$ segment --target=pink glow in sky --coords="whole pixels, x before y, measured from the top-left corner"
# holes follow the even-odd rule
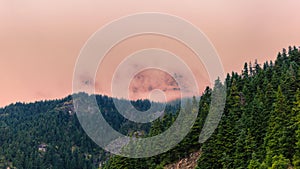
[[[18,101],[24,102],[46,99],[62,98],[72,92],[72,81],[73,71],[78,54],[83,45],[92,34],[104,25],[114,20],[124,16],[140,12],[160,12],[175,15],[185,19],[193,24],[203,31],[215,46],[223,63],[226,72],[235,71],[240,71],[245,61],[253,61],[257,58],[260,63],[275,58],[278,51],[291,45],[299,46],[300,36],[299,8],[300,0],[250,0],[219,0],[201,1],[197,0],[181,1],[167,0],[161,1],[157,0],[147,1],[142,0],[126,1],[87,1],[81,0],[73,1],[69,0],[61,1],[49,0],[39,1],[29,0],[25,1],[3,0],[0,3],[0,75],[1,79],[0,96],[0,107]]]

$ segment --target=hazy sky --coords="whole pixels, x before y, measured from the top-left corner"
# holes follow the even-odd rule
[[[197,0],[178,1],[172,0],[157,0],[147,1],[143,0],[129,1],[117,1],[113,0],[105,1],[66,0],[62,1],[52,0],[29,0],[25,1],[17,0],[0,0],[0,75],[1,79],[0,96],[0,107],[16,101],[30,101],[46,99],[60,98],[72,93],[72,79],[75,62],[81,48],[88,38],[99,28],[115,19],[123,16],[140,12],[161,12],[179,16],[194,24],[205,33],[217,49],[223,63],[226,72],[235,71],[240,71],[245,61],[253,61],[257,58],[261,62],[275,58],[278,51],[290,45],[300,46],[300,24],[299,20],[300,12],[300,0],[218,0],[201,1]]]

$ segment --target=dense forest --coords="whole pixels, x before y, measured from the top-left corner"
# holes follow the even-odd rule
[[[290,47],[277,54],[276,61],[269,61],[262,64],[256,63],[245,63],[242,73],[233,72],[228,74],[223,84],[217,79],[214,86],[226,86],[227,95],[224,113],[218,127],[207,141],[201,144],[199,142],[199,137],[211,105],[211,98],[215,87],[207,87],[200,98],[198,116],[195,123],[186,137],[174,148],[162,154],[147,158],[127,158],[113,155],[106,152],[100,148],[86,135],[81,127],[73,110],[72,97],[70,96],[60,100],[42,101],[28,104],[18,103],[10,105],[0,109],[0,168],[48,168],[82,168],[129,169],[133,168],[158,169],[186,157],[195,152],[200,152],[197,168],[245,168],[254,169],[259,168],[263,169],[272,168],[277,169],[300,168],[300,48]],[[123,134],[130,135],[135,131],[143,131],[143,137],[150,137],[165,131],[175,120],[179,111],[178,103],[166,106],[164,115],[151,123],[141,124],[136,124],[119,115],[114,106],[112,99],[106,96],[96,95],[97,101],[103,115],[110,125]],[[147,110],[151,104],[148,100],[138,100],[131,103],[139,110]]]
[[[103,150],[86,135],[79,122],[73,108],[72,97],[70,96],[60,100],[42,101],[28,104],[18,103],[10,105],[0,109],[0,168],[40,168],[76,168],[80,169],[85,168],[99,168],[104,162],[108,160],[111,155]],[[118,113],[114,105],[113,99],[106,96],[96,95],[96,99],[102,114],[108,123],[116,130],[126,135],[130,135],[136,130],[142,131],[148,133],[151,127],[151,123],[141,124],[136,124],[128,120]],[[151,104],[161,104],[159,103],[151,103],[147,100],[138,100],[131,102],[134,107],[139,110],[147,110]],[[178,107],[167,105],[165,110],[173,114]],[[121,102],[124,100],[117,100]]]
[[[227,87],[227,95],[224,113],[218,127],[210,138],[203,144],[199,144],[199,135],[209,111],[211,101],[212,89],[207,87],[200,99],[198,117],[190,132],[180,144],[171,150],[163,154],[146,159],[133,159],[115,156],[106,163],[106,168],[162,168],[167,165],[188,156],[193,152],[199,151],[201,155],[198,161],[197,169],[218,168],[244,168],[255,169],[259,168],[263,169],[272,168],[277,169],[300,168],[300,60],[300,53],[299,48],[293,47],[289,47],[278,54],[275,61],[266,62],[262,65],[256,62],[252,63],[245,63],[241,74],[234,72],[228,74],[224,83]],[[155,121],[151,127],[149,135],[164,131],[175,118],[171,115]],[[215,85],[221,85],[218,80]]]

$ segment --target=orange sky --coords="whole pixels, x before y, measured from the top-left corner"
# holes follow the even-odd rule
[[[146,0],[119,1],[113,0],[105,1],[63,0],[65,1],[49,0],[38,1],[34,0],[21,1],[13,0],[0,0],[0,75],[1,79],[0,96],[0,107],[16,101],[30,101],[46,99],[60,98],[72,93],[72,79],[75,62],[81,48],[88,38],[99,28],[113,20],[123,16],[140,12],[161,12],[179,16],[194,24],[206,34],[216,48],[223,63],[226,73],[232,70],[240,71],[245,61],[252,61],[257,58],[261,62],[275,58],[278,51],[289,45],[300,45],[300,24],[299,20],[300,12],[300,0],[294,0],[250,0],[211,0],[207,1],[191,0],[184,1],[164,0],[144,1]]]

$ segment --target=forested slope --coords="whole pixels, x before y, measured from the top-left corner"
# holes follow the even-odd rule
[[[300,56],[299,49],[295,47],[289,47],[288,50],[284,49],[278,55],[276,60],[267,62],[260,64],[256,61],[253,63],[245,63],[244,67],[241,74],[234,72],[228,74],[224,83],[227,87],[227,96],[225,108],[223,115],[218,127],[210,138],[203,144],[198,144],[198,138],[209,110],[212,89],[208,88],[204,91],[200,101],[200,107],[198,117],[191,131],[181,143],[170,151],[160,155],[146,159],[132,159],[115,156],[106,164],[106,168],[162,168],[168,164],[176,162],[192,153],[200,150],[201,156],[199,159],[197,168],[201,169],[214,168],[248,168],[252,169],[261,168],[300,168],[300,60]],[[165,130],[167,125],[174,121],[174,116],[156,120],[151,128],[150,133],[161,132]]]
[[[275,63],[267,62],[261,66],[256,63],[249,67],[246,63],[242,75],[234,73],[225,80],[228,87],[228,95],[224,115],[217,129],[214,134],[202,147],[202,155],[198,163],[198,168],[287,168],[289,167],[300,168],[300,160],[300,103],[300,56],[299,49],[290,47],[288,51],[283,48],[283,52],[278,54]]]
[[[60,100],[43,101],[27,104],[20,103],[12,104],[0,109],[0,168],[24,168],[28,169],[33,168],[76,168],[80,169],[85,168],[97,168],[110,157],[110,154],[104,151],[87,136],[81,127],[73,108],[72,97],[70,96]],[[97,95],[96,98],[102,114],[111,126],[118,131],[127,135],[131,134],[132,130],[137,130],[145,133],[149,133],[150,124],[135,124],[124,118],[119,114],[114,106],[113,99],[106,96]],[[139,100],[131,102],[138,110],[145,110],[149,108],[150,104],[149,100]],[[171,105],[166,107],[170,112],[174,111]]]

